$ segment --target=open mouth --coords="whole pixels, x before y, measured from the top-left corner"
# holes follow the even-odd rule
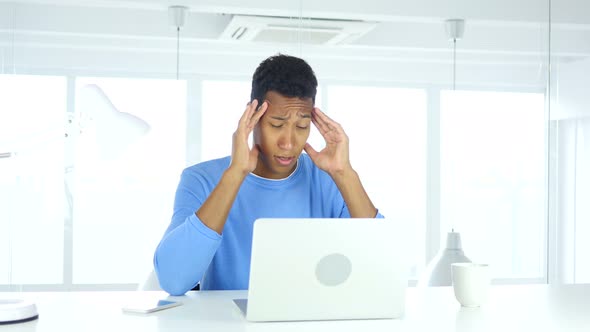
[[[275,158],[280,165],[287,166],[292,164],[295,159],[294,157],[289,157],[275,156]]]

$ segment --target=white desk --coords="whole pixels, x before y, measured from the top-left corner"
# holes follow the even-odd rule
[[[372,332],[385,331],[524,331],[528,332],[547,331],[590,331],[590,284],[583,285],[548,286],[544,285],[495,286],[491,290],[489,303],[478,309],[461,308],[455,300],[451,286],[424,289],[408,288],[406,314],[403,319],[391,320],[329,321],[320,322],[252,323],[246,321],[232,301],[233,298],[245,298],[246,291],[215,291],[195,292],[176,298],[185,302],[182,306],[146,315],[122,313],[121,306],[132,298],[141,296],[166,297],[162,292],[71,292],[49,293],[0,293],[0,299],[17,296],[36,301],[40,315],[39,320],[13,325],[0,325],[0,331],[77,331],[128,331],[133,332],[164,331],[246,331],[250,332],[313,331],[323,332],[336,331]]]

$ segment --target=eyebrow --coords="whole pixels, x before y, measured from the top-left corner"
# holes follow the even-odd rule
[[[271,116],[272,119],[281,120],[279,121],[284,121],[288,119],[290,117],[273,116]],[[298,115],[302,118],[311,118],[311,114],[300,114]]]

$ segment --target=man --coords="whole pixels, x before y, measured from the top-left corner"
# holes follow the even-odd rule
[[[184,170],[177,190],[172,221],[155,252],[154,265],[161,287],[171,295],[182,295],[200,282],[201,289],[247,289],[248,285],[253,223],[257,218],[282,217],[346,218],[351,217],[382,217],[373,205],[349,161],[349,145],[348,138],[341,126],[314,106],[317,84],[317,80],[311,67],[303,59],[279,54],[263,61],[253,75],[251,97],[234,133],[231,156],[194,165]],[[326,147],[318,152],[307,143],[312,123],[326,140]],[[248,137],[253,132],[253,147],[248,146]]]

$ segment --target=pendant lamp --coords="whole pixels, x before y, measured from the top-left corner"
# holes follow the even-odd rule
[[[451,268],[451,263],[472,262],[465,255],[462,249],[461,238],[460,233],[456,232],[452,228],[451,232],[447,233],[446,247],[441,249],[439,253],[430,261],[418,282],[418,286],[448,286],[452,285]],[[449,40],[453,42],[453,68],[452,87],[454,92],[456,87],[456,41],[462,38],[464,31],[465,23],[463,19],[450,19],[445,21],[446,32]]]

